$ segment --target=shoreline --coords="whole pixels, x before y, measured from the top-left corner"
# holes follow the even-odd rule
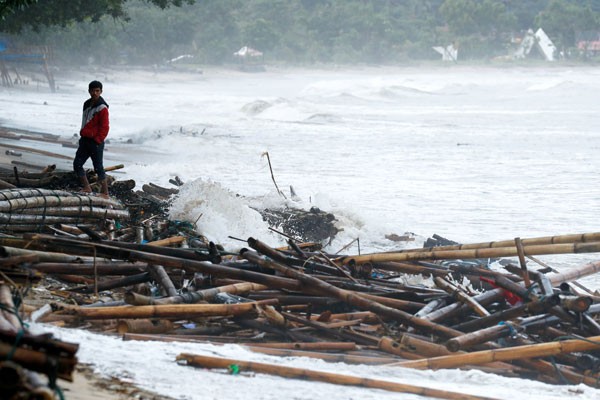
[[[143,400],[173,400],[172,398],[163,396],[140,388],[133,384],[117,378],[110,378],[102,376],[94,372],[93,365],[87,364],[77,364],[73,378],[73,382],[59,381],[58,386],[67,400],[127,400],[133,398]]]

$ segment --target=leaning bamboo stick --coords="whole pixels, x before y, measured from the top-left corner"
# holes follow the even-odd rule
[[[410,393],[444,399],[478,400],[483,399],[489,399],[489,397],[479,396],[428,388],[420,386],[386,381],[318,371],[313,371],[301,368],[287,367],[280,365],[244,361],[240,360],[213,357],[189,354],[183,353],[177,356],[177,361],[184,362],[188,365],[205,368],[220,368],[225,369],[232,365],[237,365],[242,371],[246,370],[255,372],[275,375],[288,378],[297,378],[343,385],[356,386],[381,389],[395,392]]]
[[[600,336],[586,338],[560,341],[558,342],[544,343],[481,351],[464,354],[437,357],[419,360],[400,362],[392,365],[409,368],[426,369],[435,369],[454,368],[466,365],[477,365],[484,364],[496,361],[509,361],[523,359],[553,356],[559,354],[600,349]]]

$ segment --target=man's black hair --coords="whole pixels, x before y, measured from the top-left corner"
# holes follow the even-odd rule
[[[101,82],[96,80],[93,81],[89,83],[89,87],[88,89],[90,90],[98,88],[102,90],[103,86]]]

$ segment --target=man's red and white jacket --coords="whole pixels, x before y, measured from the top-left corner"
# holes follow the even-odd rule
[[[99,97],[98,101],[92,105],[92,99],[88,99],[83,106],[82,126],[80,132],[80,136],[84,137],[91,138],[97,143],[99,144],[103,143],[109,132],[109,120],[108,105],[102,97]]]

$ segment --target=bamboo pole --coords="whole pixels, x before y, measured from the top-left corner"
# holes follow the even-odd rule
[[[359,349],[356,344],[352,342],[294,342],[290,343],[284,342],[282,343],[271,342],[267,343],[253,343],[252,347],[259,347],[279,349],[300,350],[308,350],[331,351],[333,350],[338,351],[355,351]]]
[[[147,266],[146,264],[118,263],[98,263],[95,265],[88,263],[62,263],[45,262],[41,263],[36,263],[29,268],[47,274],[59,274],[82,275],[94,275],[95,272],[99,275],[129,275],[138,274],[144,272]],[[37,255],[31,255],[37,257]]]
[[[523,359],[553,356],[555,355],[583,351],[600,350],[600,336],[586,338],[567,340],[556,342],[544,343],[481,351],[464,354],[437,357],[420,360],[416,360],[401,362],[392,365],[409,368],[426,369],[437,369],[454,368],[469,365],[477,365],[484,364],[496,361],[509,361]]]
[[[253,352],[275,356],[284,357],[305,357],[319,359],[328,362],[355,364],[376,365],[397,362],[398,358],[355,355],[332,353],[325,353],[321,352],[300,350],[280,349],[257,346],[255,344],[249,345],[243,344],[241,346]]]
[[[528,288],[531,284],[528,271],[527,268],[524,251],[523,244],[521,239],[517,237],[516,239],[515,237],[515,244],[517,249],[518,257],[520,262],[522,277],[526,288]]]
[[[521,241],[524,246],[538,245],[557,244],[574,243],[595,242],[600,241],[600,232],[594,232],[590,233],[581,233],[540,237],[523,239]],[[425,250],[461,250],[487,248],[509,247],[515,244],[514,239],[508,239],[506,240],[454,245],[429,247],[425,248],[407,249],[399,252],[419,252]]]
[[[219,358],[182,353],[177,356],[177,361],[184,362],[188,365],[204,368],[215,368],[226,369],[232,365],[236,365],[243,371],[253,371],[258,373],[271,374],[288,378],[297,378],[343,385],[358,386],[363,387],[380,389],[397,392],[408,393],[444,399],[478,400],[491,398],[435,389],[428,388],[420,386],[351,376],[319,371],[313,371],[301,368],[288,367],[263,363],[251,362],[233,359]]]
[[[498,323],[501,321],[508,321],[528,313],[531,314],[544,314],[560,303],[560,299],[558,295],[554,295],[543,298],[538,301],[531,301],[525,304],[519,306],[515,306],[506,310],[501,310],[491,314],[491,315],[474,320],[466,321],[454,326],[455,329],[466,332],[485,328]]]
[[[218,293],[241,294],[256,290],[256,291],[267,289],[267,286],[248,282],[241,282],[234,284],[228,285],[179,294],[171,297],[155,298],[145,296],[132,292],[127,292],[124,298],[127,303],[133,305],[149,305],[180,304],[184,303],[188,304],[193,303],[197,303],[204,300],[209,301],[215,297]]]
[[[590,263],[577,267],[571,268],[567,271],[562,273],[557,274],[547,275],[547,276],[553,286],[558,286],[560,283],[573,281],[586,276],[592,275],[596,273],[600,272],[600,261]]]
[[[271,300],[265,300],[263,301],[234,304],[190,304],[135,306],[111,307],[80,307],[72,309],[75,314],[83,319],[146,318],[191,318],[217,316],[233,316],[242,315],[254,311],[257,305],[272,305],[278,302]]]
[[[505,322],[507,323],[492,326],[487,328],[465,334],[464,335],[449,339],[446,343],[446,348],[452,352],[456,352],[467,349],[476,345],[502,337],[505,337],[510,335],[516,331],[511,322]]]
[[[428,251],[377,253],[361,255],[339,257],[333,260],[337,263],[343,265],[353,262],[357,264],[388,262],[394,262],[425,260],[464,259],[484,258],[513,257],[518,256],[518,251],[515,245],[511,247],[504,247],[484,248],[460,250],[438,250]],[[524,247],[523,251],[526,256],[531,255],[585,253],[600,252],[600,242],[587,242],[585,243],[567,243],[563,244],[529,245]]]
[[[3,257],[14,257],[28,255],[33,255],[37,256],[40,262],[64,262],[71,263],[80,262],[82,258],[74,255],[44,251],[24,249],[16,247],[12,247],[10,246],[0,246],[0,255]],[[13,244],[17,244],[22,243],[24,247],[27,243],[21,239],[11,238],[4,238],[0,237],[0,243],[13,242]],[[84,261],[92,261],[92,258],[85,258]]]
[[[86,284],[86,285],[69,289],[69,291],[83,293],[96,293],[100,291],[108,290],[147,282],[151,280],[151,275],[146,272],[139,274],[126,276],[126,277],[107,280],[100,282],[95,281],[91,284]]]
[[[169,297],[178,295],[177,290],[174,285],[167,273],[162,265],[149,265],[148,269],[152,277],[155,281],[159,283]]]

